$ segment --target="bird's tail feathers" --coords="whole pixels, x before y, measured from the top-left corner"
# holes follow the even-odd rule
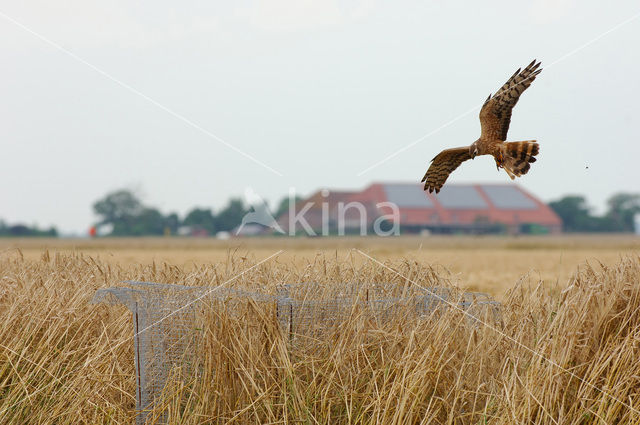
[[[529,141],[507,142],[506,141],[504,154],[505,156],[503,167],[512,179],[519,177],[527,173],[530,168],[530,164],[536,161],[535,157],[539,152],[539,145],[536,140],[527,140]]]

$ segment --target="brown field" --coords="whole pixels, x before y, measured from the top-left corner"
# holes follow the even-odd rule
[[[619,261],[622,255],[640,253],[640,236],[617,236],[507,237],[407,237],[381,239],[351,237],[347,238],[245,239],[234,240],[159,238],[78,240],[0,239],[0,253],[18,255],[17,248],[28,259],[39,259],[44,251],[69,253],[78,252],[93,256],[113,265],[128,266],[136,264],[166,263],[188,269],[204,264],[214,264],[226,261],[230,256],[258,261],[282,250],[276,259],[301,267],[314,262],[320,257],[354,261],[359,264],[364,261],[371,261],[355,250],[361,250],[381,262],[406,260],[436,267],[441,273],[449,275],[455,284],[465,289],[484,292],[499,298],[521,278],[534,282],[542,281],[546,284],[563,286],[577,269],[588,264],[596,268],[601,264],[610,265]]]
[[[418,318],[410,308],[399,308],[395,316],[380,321],[355,305],[347,318],[311,335],[298,335],[294,341],[279,325],[272,305],[246,301],[230,305],[215,302],[201,305],[206,318],[193,353],[196,373],[180,379],[179,368],[149,418],[167,415],[169,424],[235,423],[240,424],[514,424],[589,424],[640,423],[640,240],[635,237],[496,238],[298,239],[251,239],[230,241],[161,239],[49,240],[0,240],[0,424],[132,424],[136,393],[131,315],[125,307],[89,303],[96,289],[121,285],[125,279],[205,286],[219,285],[272,292],[285,283],[316,282],[328,291],[363,282],[391,282],[402,288],[441,286],[449,289],[456,300],[462,287],[489,292],[501,299],[500,315],[483,314],[480,322],[455,302]],[[284,251],[265,263],[256,264],[280,250]],[[368,259],[361,251],[384,264]]]

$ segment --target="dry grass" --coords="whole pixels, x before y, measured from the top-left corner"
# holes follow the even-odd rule
[[[140,264],[166,263],[180,267],[186,272],[197,269],[204,264],[215,264],[227,261],[230,252],[239,257],[265,258],[282,248],[281,260],[302,267],[320,255],[344,260],[350,257],[355,247],[383,261],[413,261],[432,266],[445,273],[449,272],[455,284],[469,290],[487,292],[500,299],[519,280],[526,274],[532,283],[542,281],[547,285],[565,285],[575,270],[588,262],[595,268],[601,263],[612,266],[624,255],[640,253],[640,238],[632,235],[535,237],[422,237],[374,238],[254,238],[225,241],[206,239],[158,238],[76,240],[32,239],[0,239],[0,255],[13,254],[18,248],[26,259],[38,260],[46,248],[52,253],[84,253],[114,266],[134,267]],[[358,255],[353,260],[360,264],[367,259]]]
[[[369,320],[355,310],[349,320],[315,338],[301,338],[293,346],[279,328],[271,307],[246,302],[240,314],[230,314],[224,308],[209,310],[212,317],[202,336],[199,379],[168,387],[165,407],[172,423],[440,423],[444,424],[513,423],[567,424],[640,423],[640,257],[627,256],[614,265],[582,266],[565,287],[547,287],[529,279],[515,285],[503,298],[502,319],[491,327],[475,325],[457,309],[447,309],[422,320],[403,315],[383,323]],[[36,259],[7,250],[0,259],[0,424],[91,424],[132,423],[135,400],[131,318],[126,308],[88,304],[97,287],[117,286],[120,280],[133,279],[194,285],[217,285],[247,269],[261,258],[231,254],[224,261],[183,267],[172,264],[119,264],[82,254],[43,254]],[[253,268],[229,284],[238,287],[271,287],[275,284],[314,281],[330,287],[345,282],[392,282],[410,286],[408,279],[426,286],[451,286],[457,277],[421,261],[396,259],[386,262],[395,272],[354,253],[341,259],[321,254],[310,259],[278,258]]]

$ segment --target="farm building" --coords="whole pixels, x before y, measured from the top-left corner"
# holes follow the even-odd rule
[[[396,220],[401,233],[419,233],[423,232],[440,233],[560,233],[562,226],[561,219],[544,203],[517,185],[513,184],[451,184],[444,186],[439,194],[425,192],[419,183],[375,183],[360,191],[339,191],[321,190],[296,204],[295,216],[286,211],[277,220],[286,233],[304,233],[312,235],[331,234],[364,234],[363,227],[368,235],[372,229],[388,227]]]

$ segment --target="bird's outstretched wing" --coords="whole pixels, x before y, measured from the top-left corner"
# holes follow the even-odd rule
[[[463,162],[471,158],[469,151],[469,146],[444,150],[434,157],[428,170],[422,180],[422,182],[425,182],[424,189],[430,192],[430,193],[434,191],[438,193],[450,174],[452,172]]]
[[[523,70],[518,69],[498,91],[493,96],[489,95],[482,108],[479,115],[481,124],[481,138],[487,140],[506,140],[506,138],[511,118],[512,110],[518,101],[520,96],[531,84],[542,69],[538,69],[541,63],[534,60]]]

